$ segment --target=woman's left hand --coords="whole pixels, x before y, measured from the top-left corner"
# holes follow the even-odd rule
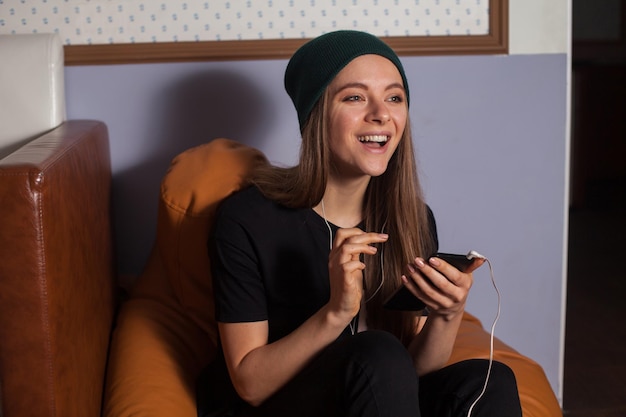
[[[407,268],[407,274],[402,276],[405,285],[410,291],[424,302],[429,310],[426,320],[416,323],[416,329],[417,333],[409,347],[409,351],[413,357],[418,375],[424,375],[445,366],[450,356],[463,315],[468,294],[473,282],[472,272],[484,263],[484,259],[475,259],[466,272],[462,272],[442,259],[431,257],[427,262],[420,258],[416,258]]]
[[[484,259],[475,259],[466,272],[462,272],[450,264],[439,258],[432,257],[426,261],[419,257],[407,266],[407,274],[402,277],[404,284],[410,291],[424,302],[432,314],[442,316],[449,319],[463,313],[468,295],[473,282],[472,272],[484,263]]]

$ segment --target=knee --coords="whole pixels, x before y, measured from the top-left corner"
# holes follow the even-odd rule
[[[491,370],[490,375],[490,384],[494,387],[501,390],[506,391],[517,393],[517,384],[515,375],[512,369],[507,365],[501,362],[493,361]]]
[[[389,333],[381,331],[366,331],[352,337],[352,344],[346,369],[346,378],[345,383],[348,398],[368,398],[363,402],[372,402],[377,407],[385,409],[389,413],[383,415],[419,415],[418,408],[418,378],[413,361],[405,347],[396,337]],[[393,410],[401,410],[407,407],[411,412]],[[361,404],[361,400],[357,400],[356,404]],[[361,413],[357,415],[365,415]]]
[[[408,375],[415,376],[415,370],[413,362],[407,350],[397,338],[388,332],[374,330],[359,333],[353,337],[353,360],[357,362],[362,366],[373,370],[377,373],[389,373],[397,377],[399,373],[406,372]]]
[[[493,361],[489,369],[489,360],[481,359],[472,359],[452,364],[428,375],[421,379],[420,394],[420,401],[423,409],[434,415],[466,415],[471,408],[476,405],[474,415],[496,415],[505,417],[510,416],[521,417],[521,409],[515,376],[510,367],[501,362]]]
[[[477,404],[476,415],[490,415],[513,416],[518,417],[522,415],[521,407],[516,378],[511,368],[502,362],[493,361],[485,393],[479,404]]]
[[[467,366],[466,370],[468,377],[466,388],[470,393],[472,390],[476,393],[481,392],[486,382],[487,384],[484,396],[491,398],[509,399],[510,401],[514,401],[519,398],[516,378],[511,368],[507,365],[501,362],[493,361],[489,370],[489,361],[485,359],[475,359],[464,362]]]

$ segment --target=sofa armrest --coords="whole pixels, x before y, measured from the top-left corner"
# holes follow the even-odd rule
[[[110,332],[114,311],[114,282],[110,214],[110,197],[111,175],[107,126],[97,121],[67,121],[0,160],[0,294],[0,376],[2,415],[8,417],[30,415],[99,417]]]

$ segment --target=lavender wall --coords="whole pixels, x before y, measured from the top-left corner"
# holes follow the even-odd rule
[[[464,253],[473,248],[491,259],[503,300],[501,317],[495,335],[542,365],[557,395],[561,392],[564,289],[564,240],[566,236],[567,102],[567,56],[563,54],[534,55],[450,57],[402,57],[411,87],[411,113],[419,164],[428,200],[435,212],[439,226],[441,250]],[[66,67],[68,118],[93,118],[105,121],[109,128],[114,176],[113,189],[118,264],[121,273],[139,273],[148,255],[154,235],[159,184],[171,158],[183,150],[218,137],[230,137],[263,150],[274,163],[291,164],[297,160],[299,141],[295,111],[282,87],[284,60],[266,61]],[[486,266],[475,274],[475,282],[467,309],[480,318],[488,329],[496,312],[496,295],[490,283],[489,272]]]

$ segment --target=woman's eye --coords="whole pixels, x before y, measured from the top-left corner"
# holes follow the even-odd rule
[[[389,98],[389,101],[394,102],[400,103],[404,101],[404,98],[402,96],[398,95],[397,96],[393,96]]]
[[[357,101],[361,100],[361,97],[357,95],[351,95],[344,98],[344,101]]]

